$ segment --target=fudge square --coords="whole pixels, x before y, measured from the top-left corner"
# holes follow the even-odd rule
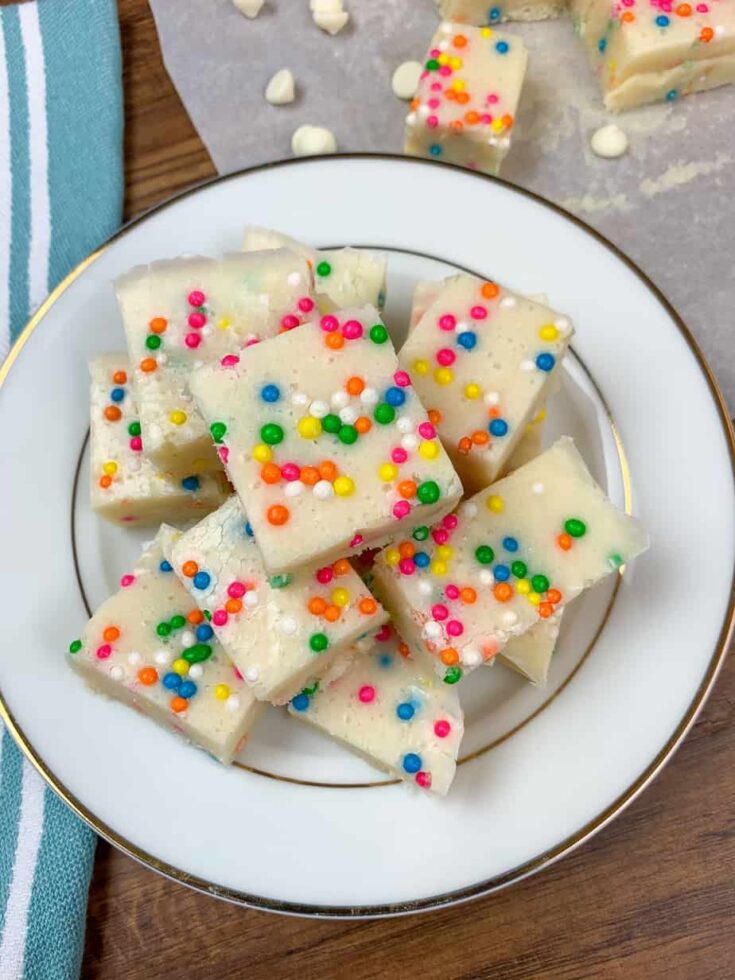
[[[381,552],[374,565],[374,588],[405,640],[419,652],[432,656],[446,683],[456,683],[462,675],[494,657],[511,638],[558,614],[570,600],[648,548],[648,537],[639,522],[617,510],[594,481],[570,438],[559,439],[550,449],[469,500],[432,530],[424,527]]]
[[[305,258],[282,249],[265,252],[231,254],[219,259],[192,257],[164,260],[134,269],[115,283],[128,344],[146,454],[163,470],[182,476],[221,468],[206,426],[193,401],[186,381],[192,367],[217,360],[224,354],[296,326],[310,315],[315,306],[311,293],[312,276]]]
[[[735,4],[730,0],[709,0],[703,3],[675,3],[658,0],[571,0],[572,18],[588,52],[593,67],[599,73],[606,107],[612,110],[621,110],[660,100],[676,101],[679,97],[735,81]]]
[[[206,613],[217,638],[257,698],[281,704],[325,673],[341,650],[379,628],[388,618],[346,559],[341,559],[328,566],[306,566],[293,573],[270,576],[265,570],[249,524],[237,496],[233,495],[220,509],[173,541],[166,555],[183,585]]]
[[[243,251],[254,251],[281,248],[286,248],[304,257],[312,268],[315,282],[314,286],[322,312],[331,312],[337,309],[371,304],[381,310],[385,304],[386,294],[386,273],[387,265],[385,257],[370,251],[348,247],[338,249],[318,250],[276,231],[253,226],[246,229]]]
[[[467,490],[473,491],[488,485],[504,471],[527,429],[556,384],[561,362],[574,330],[568,318],[539,303],[513,293],[498,284],[463,275],[446,280],[411,331],[398,357],[403,368],[411,373],[417,392],[428,409],[436,414],[438,433]]]
[[[213,636],[212,628],[178,581],[164,555],[164,548],[175,530],[163,526],[132,572],[121,577],[119,592],[104,602],[86,626],[81,637],[69,645],[70,666],[82,675],[93,689],[130,705],[167,728],[176,731],[223,762],[230,762],[262,710]]]
[[[308,562],[326,563],[376,546],[418,524],[430,523],[453,509],[461,494],[461,485],[406,371],[400,369],[387,331],[373,306],[325,315],[294,330],[225,358],[218,366],[202,368],[192,374],[190,384],[201,411],[208,422],[226,468],[251,523],[265,565],[271,574],[284,573]]]
[[[490,26],[502,21],[536,21],[555,18],[561,15],[567,7],[568,0],[494,0],[437,0],[440,15],[444,20],[481,26]]]
[[[496,175],[510,147],[510,134],[514,124],[527,62],[527,52],[521,39],[514,35],[501,34],[488,27],[477,28],[444,22],[433,39],[406,124],[405,154],[438,159]]]
[[[161,471],[144,455],[140,423],[130,380],[131,372],[126,354],[112,353],[93,357],[90,361],[90,474],[91,506],[102,517],[119,525],[158,526],[163,520],[182,521],[201,516],[220,506],[228,495],[224,474],[192,475],[184,477],[171,477]]]
[[[419,787],[441,795],[446,795],[454,777],[458,750],[463,736],[464,720],[456,689],[441,684],[430,666],[401,654],[403,646],[388,625],[378,633],[374,652],[355,656],[345,670],[302,692],[293,699],[289,707],[292,716],[313,726],[360,755],[379,769]]]

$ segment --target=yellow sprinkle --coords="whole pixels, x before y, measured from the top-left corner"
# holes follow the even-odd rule
[[[333,590],[331,594],[331,599],[334,605],[342,608],[348,605],[350,598],[349,590],[340,587]]]
[[[502,497],[498,495],[490,495],[486,500],[486,505],[489,510],[494,513],[502,513],[504,509],[504,501]]]
[[[197,458],[192,461],[190,469],[191,469],[192,474],[201,473],[205,469],[207,465],[207,461],[203,458]]]
[[[379,477],[382,482],[392,482],[397,476],[399,472],[398,467],[391,463],[385,463],[380,466],[378,472]]]
[[[224,683],[216,685],[214,693],[216,698],[219,700],[224,701],[230,696],[230,687]]]
[[[470,383],[465,386],[464,393],[465,397],[469,399],[477,399],[482,394],[481,389],[479,385],[475,383]]]
[[[175,660],[172,665],[172,671],[181,676],[186,676],[189,671],[189,665],[187,661],[181,658]]]
[[[453,550],[450,546],[446,545],[439,545],[436,549],[435,553],[437,557],[440,561],[445,562],[451,559],[453,555]]]
[[[386,563],[390,566],[394,566],[398,564],[400,560],[400,555],[398,550],[394,548],[391,548],[386,551],[385,555],[385,559]]]
[[[226,317],[220,317],[217,322],[217,327],[221,330],[226,330],[231,326],[231,322],[230,318]],[[226,687],[226,685],[220,685],[220,687]]]
[[[466,88],[466,84],[465,80],[461,79],[456,79],[452,84],[453,89],[458,92],[464,91]]]
[[[438,57],[437,60],[440,65],[445,65],[449,64],[450,56],[445,53],[441,53]]]
[[[552,323],[541,327],[539,331],[539,336],[541,340],[550,342],[556,340],[560,334],[558,330]]]
[[[270,447],[265,444],[259,444],[254,447],[252,454],[255,460],[260,463],[265,463],[271,461],[273,453]]]
[[[179,425],[183,425],[187,420],[187,415],[184,411],[180,410],[175,410],[170,413],[169,418],[172,424]]]
[[[541,601],[541,597],[538,593],[534,592],[530,592],[527,596],[528,602],[537,607]]]
[[[538,424],[544,421],[546,417],[546,409],[542,407],[532,421],[532,424]]]
[[[301,437],[309,440],[318,438],[321,434],[322,430],[322,425],[320,420],[312,416],[304,416],[299,421],[297,425],[298,431]]]
[[[420,443],[418,449],[419,454],[426,460],[434,460],[439,454],[439,447],[437,442],[433,440],[427,440]]]
[[[497,133],[502,132],[503,128],[504,128],[504,124],[501,118],[495,118],[490,125],[492,130]]]
[[[429,368],[429,364],[426,360],[422,359],[417,359],[413,364],[413,369],[416,373],[420,375],[424,375],[428,373]]]
[[[434,370],[434,378],[435,382],[441,385],[448,385],[452,383],[454,375],[451,369],[446,367],[440,367]]]
[[[438,560],[431,561],[430,569],[431,573],[436,576],[439,577],[446,575],[448,569],[446,563],[442,561]]]
[[[333,488],[336,495],[345,497],[350,495],[354,492],[355,486],[354,482],[349,476],[338,476],[333,483]]]
[[[462,68],[463,62],[461,58],[455,56],[450,58],[449,62],[450,66],[453,70],[458,70]]]
[[[492,28],[486,27],[480,28],[480,35],[484,38],[488,38],[492,36],[493,32]]]
[[[526,579],[519,579],[516,583],[516,590],[519,594],[523,595],[527,595],[531,592],[531,587],[530,582]]]
[[[102,469],[105,474],[112,476],[117,472],[118,468],[118,464],[114,461],[108,461],[103,464]]]

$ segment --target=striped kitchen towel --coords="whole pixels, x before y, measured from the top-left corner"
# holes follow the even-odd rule
[[[0,9],[0,363],[30,315],[54,285],[120,225],[122,204],[122,94],[119,36],[114,0],[40,0]],[[78,976],[82,952],[88,889],[96,837],[43,782],[0,723],[0,980],[65,980]]]

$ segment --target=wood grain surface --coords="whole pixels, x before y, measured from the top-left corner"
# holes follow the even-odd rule
[[[732,800],[735,790],[735,662],[729,659],[703,715],[674,760],[622,816],[581,849],[543,873],[494,896],[463,906],[415,917],[371,922],[325,922],[283,917],[226,905],[162,878],[103,843],[99,843],[90,897],[83,978],[100,978],[247,978],[253,980],[408,977],[519,980],[530,978],[652,978],[718,980],[735,976],[735,827]],[[126,124],[126,215],[132,216],[215,171],[162,66],[155,29],[146,0],[119,0],[125,71]]]

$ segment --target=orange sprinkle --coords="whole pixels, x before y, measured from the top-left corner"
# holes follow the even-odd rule
[[[177,713],[180,713],[186,710],[188,705],[188,701],[182,697],[176,696],[171,699],[170,706],[171,710]]]
[[[113,373],[112,379],[115,384],[122,385],[127,382],[127,374],[125,370],[120,370]]]
[[[320,480],[319,472],[315,467],[305,466],[300,470],[300,478],[303,483],[308,486],[313,486]]]
[[[484,298],[489,299],[496,298],[499,294],[499,287],[493,282],[485,282],[481,288],[481,293]]]
[[[463,34],[458,34],[454,37],[453,42],[454,46],[458,48],[464,48],[467,44],[467,39]]]
[[[226,600],[225,604],[225,608],[228,613],[233,614],[240,613],[243,607],[242,601],[237,598],[231,597]]]
[[[276,526],[282,526],[289,520],[290,514],[289,510],[284,505],[274,504],[269,507],[267,511],[267,518],[270,523]]]
[[[710,27],[703,27],[700,33],[699,37],[702,42],[707,43],[711,41],[714,37],[714,30]]]
[[[692,6],[688,3],[680,3],[675,9],[676,14],[681,17],[687,17],[691,16],[692,12]]]
[[[440,658],[443,663],[448,666],[454,665],[459,662],[459,655],[456,649],[452,647],[444,648],[440,653]]]
[[[493,593],[497,601],[502,602],[507,602],[512,598],[513,590],[511,586],[506,582],[500,582],[495,585],[493,589]]]
[[[377,610],[377,603],[372,597],[366,597],[361,600],[358,607],[360,612],[365,615],[373,615]]]
[[[472,440],[467,436],[461,438],[458,444],[458,448],[461,453],[466,454],[470,452],[472,444]]]
[[[341,615],[341,611],[339,607],[335,605],[328,605],[325,611],[324,617],[327,621],[332,623],[336,622],[340,619]]]
[[[138,673],[138,678],[141,683],[147,686],[154,684],[158,679],[158,673],[154,667],[146,666],[140,669]]]
[[[400,655],[404,658],[408,658],[410,655],[410,651],[408,646],[405,642],[401,641],[398,645],[398,650]]]
[[[103,475],[99,480],[99,484],[104,490],[110,487],[112,483],[112,478],[108,475]]]
[[[354,376],[347,380],[345,387],[348,394],[357,396],[361,394],[365,388],[365,384],[362,378]]]
[[[202,611],[198,609],[194,609],[189,612],[186,617],[188,622],[192,625],[198,625],[204,620],[204,616]]]
[[[196,575],[199,569],[198,565],[195,561],[191,560],[187,560],[182,566],[182,571],[183,575],[187,577],[192,578]]]
[[[566,533],[561,533],[557,538],[557,543],[559,547],[563,550],[567,551],[572,548],[572,539],[570,535]]]
[[[263,465],[260,472],[261,479],[268,484],[275,484],[279,482],[281,478],[281,471],[279,465],[269,462]]]
[[[468,604],[473,604],[477,598],[477,594],[475,589],[471,587],[465,587],[460,590],[460,598],[463,603]]]
[[[476,125],[480,120],[480,114],[473,109],[465,114],[464,120],[470,125]]]
[[[553,588],[548,590],[546,594],[549,602],[555,605],[562,601],[562,595],[560,591]]]
[[[427,415],[430,421],[434,426],[438,426],[442,420],[442,415],[440,411],[435,409],[428,409]]]
[[[361,416],[355,421],[354,425],[359,434],[363,434],[367,433],[372,427],[372,423],[370,419],[365,416]]]
[[[103,639],[108,642],[113,642],[119,638],[120,634],[120,630],[115,626],[108,626],[103,632]]]
[[[338,472],[338,467],[331,461],[327,460],[321,462],[318,466],[318,471],[320,478],[329,482],[333,482],[337,476]]]
[[[450,88],[445,90],[444,94],[446,99],[452,101],[456,100],[457,96],[457,92],[454,89]]]
[[[498,651],[498,643],[493,639],[485,641],[482,645],[482,652],[485,659],[488,660],[495,656]]]
[[[457,95],[457,102],[461,104],[466,104],[470,101],[470,97],[469,93],[465,92],[458,92]],[[457,124],[462,128],[461,127],[461,123]]]
[[[497,406],[493,406],[488,409],[488,418],[497,418],[501,416],[501,409]]]
[[[149,323],[149,328],[152,333],[156,334],[160,334],[166,331],[168,323],[166,319],[162,317],[154,317]]]
[[[411,541],[405,541],[400,544],[398,548],[399,554],[402,558],[413,558],[415,552],[415,548]]]
[[[554,611],[553,605],[549,602],[541,602],[538,608],[538,612],[540,617],[545,619],[550,617],[553,615]]]
[[[325,334],[325,343],[328,348],[332,350],[336,350],[340,349],[344,346],[345,340],[341,333],[335,332]]]
[[[417,484],[411,480],[403,480],[397,486],[398,493],[405,499],[411,499],[417,494]]]
[[[140,363],[140,369],[145,373],[150,373],[155,371],[157,367],[157,361],[153,358],[144,358]]]
[[[115,405],[108,405],[104,410],[104,414],[105,418],[109,421],[118,421],[121,417],[121,410]]]
[[[323,615],[327,608],[327,603],[323,597],[315,596],[309,600],[307,607],[309,611],[312,615],[320,616]]]
[[[621,17],[621,21],[625,23],[633,23],[635,20],[635,14],[630,11],[625,11]]]
[[[410,107],[412,111],[416,111],[419,107],[421,103],[419,99],[415,98],[410,102]]]
[[[472,442],[476,445],[486,445],[490,440],[489,434],[483,430],[478,430],[472,433]]]
[[[347,559],[339,559],[333,564],[332,569],[336,576],[340,576],[348,574],[351,570],[351,565]]]
[[[502,121],[505,127],[508,129],[512,128],[514,121],[514,117],[510,114],[504,114],[502,117]]]

